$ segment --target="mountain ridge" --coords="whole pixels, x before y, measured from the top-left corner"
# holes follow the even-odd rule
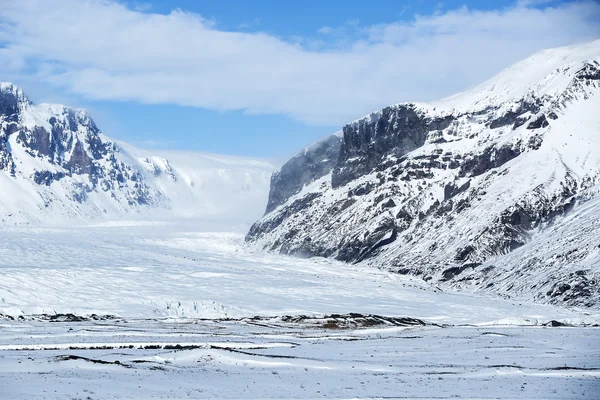
[[[3,195],[0,199],[0,221],[7,223],[50,223],[73,219],[77,220],[110,219],[143,215],[149,217],[161,215],[172,216],[211,218],[233,214],[247,222],[258,216],[273,165],[263,160],[196,153],[192,156],[175,155],[186,160],[173,162],[152,152],[141,150],[122,142],[116,142],[103,134],[87,111],[58,104],[32,103],[19,87],[9,82],[0,82],[0,188]]]
[[[473,89],[434,103],[401,103],[384,108],[345,125],[336,161],[296,187],[294,191],[272,184],[270,198],[277,200],[247,234],[246,240],[259,247],[286,254],[332,257],[346,262],[359,262],[417,276],[436,284],[554,303],[593,306],[599,303],[600,256],[587,225],[580,229],[586,236],[577,240],[585,247],[563,257],[560,263],[523,256],[529,269],[544,270],[539,266],[547,264],[556,276],[550,280],[543,272],[526,287],[494,290],[520,270],[516,265],[495,265],[495,261],[508,259],[544,236],[553,225],[561,225],[574,211],[600,194],[600,157],[597,153],[600,134],[600,48],[600,40],[585,44],[544,51],[518,63]],[[584,216],[568,223],[577,226],[585,221],[600,232],[599,223]],[[564,243],[560,249],[548,249],[548,258],[574,250]],[[310,154],[297,154],[307,164],[315,163]]]

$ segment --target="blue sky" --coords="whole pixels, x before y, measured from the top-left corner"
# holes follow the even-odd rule
[[[539,50],[600,38],[600,5],[592,1],[419,1],[297,0],[162,0],[144,2],[103,0],[7,0],[0,12],[0,80],[10,80],[21,86],[37,102],[59,102],[89,109],[105,134],[141,147],[179,149],[283,159],[314,141],[340,129],[344,123],[389,104],[405,101],[430,101],[473,86],[507,66]]]

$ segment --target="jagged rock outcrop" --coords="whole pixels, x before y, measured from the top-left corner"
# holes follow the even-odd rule
[[[600,233],[600,223],[588,217],[573,220],[577,210],[587,204],[596,204],[592,209],[600,216],[600,203],[594,203],[600,192],[600,47],[600,40],[587,44],[540,53],[504,71],[496,77],[472,90],[432,104],[405,103],[387,107],[345,126],[336,161],[329,174],[296,182],[302,189],[268,211],[248,232],[247,241],[263,248],[287,254],[332,257],[342,261],[362,263],[420,277],[437,284],[499,293],[503,295],[587,306],[600,305],[600,289],[590,284],[600,279],[600,253],[589,229],[591,223]],[[558,226],[584,224],[586,237],[578,240],[577,259],[558,256],[565,248],[548,248],[545,256],[532,259],[526,255],[546,233]],[[541,270],[546,264],[552,278],[536,278],[510,285],[504,283],[521,275],[515,272],[525,268]],[[275,179],[270,190],[278,193],[281,183]],[[511,257],[527,260],[524,264],[510,264]],[[556,256],[564,262],[543,261]]]
[[[452,115],[440,117],[430,117],[422,112],[420,108],[414,104],[409,103],[386,108],[364,118],[347,125],[343,129],[343,140],[332,176],[332,187],[336,188],[344,185],[385,165],[385,160],[389,157],[398,158],[424,145],[430,131],[442,131],[448,127],[453,119]]]
[[[63,199],[79,203],[86,203],[93,194],[97,197],[104,197],[105,203],[114,207],[129,208],[141,205],[163,206],[165,199],[162,193],[149,186],[145,181],[135,165],[130,165],[119,159],[119,149],[114,143],[103,136],[93,120],[86,111],[74,109],[60,105],[48,104],[34,105],[19,88],[9,83],[1,83],[0,89],[0,169],[18,180],[24,180],[56,190]],[[50,205],[55,199],[48,197],[46,207]],[[101,213],[106,210],[96,207],[94,213]],[[6,198],[19,193],[3,193]],[[108,196],[97,196],[105,191]],[[44,198],[44,189],[40,194]]]

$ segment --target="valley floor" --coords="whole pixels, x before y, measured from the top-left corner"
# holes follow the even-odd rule
[[[4,227],[0,231],[0,398],[14,399],[285,398],[483,398],[596,399],[600,397],[600,334],[598,310],[571,309],[458,293],[448,293],[409,278],[373,269],[318,259],[294,259],[245,249],[241,234],[217,231],[198,222],[183,224],[121,222],[112,224],[58,228]],[[334,314],[356,313],[420,319],[407,321],[354,315],[330,317]],[[573,326],[552,327],[543,325],[556,320]]]
[[[259,398],[482,398],[597,399],[600,392],[600,328],[492,327],[426,327],[334,330],[286,324],[214,321],[202,321],[179,323],[136,321],[57,323],[30,322],[17,324],[3,324],[0,336],[0,394],[7,399],[126,399]]]

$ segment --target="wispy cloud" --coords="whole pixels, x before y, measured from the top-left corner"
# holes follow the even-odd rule
[[[234,32],[218,30],[215,24],[199,15],[176,9],[167,15],[141,12],[111,0],[4,0],[0,12],[0,73],[41,81],[89,99],[128,100],[146,103],[170,103],[216,110],[244,110],[249,113],[284,114],[310,124],[337,125],[388,104],[410,100],[425,101],[443,97],[477,83],[506,66],[538,50],[594,39],[600,37],[600,5],[595,2],[580,2],[551,6],[516,3],[513,7],[495,11],[481,11],[464,8],[427,15],[417,15],[409,21],[371,27],[353,26],[359,31],[349,44],[316,48],[300,40],[286,40],[259,32]],[[321,31],[332,33],[335,27]]]
[[[261,20],[259,18],[255,18],[249,21],[243,22],[236,27],[239,30],[245,31],[253,29],[257,29],[260,25],[261,24]]]
[[[153,7],[151,3],[135,1],[131,3],[131,6],[134,10],[142,12],[150,11]]]

